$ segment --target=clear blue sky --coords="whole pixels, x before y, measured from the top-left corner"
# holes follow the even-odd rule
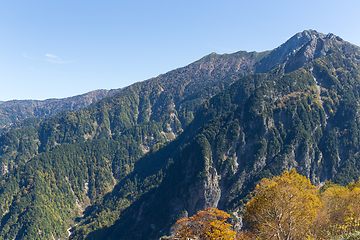
[[[152,0],[145,1],[101,0],[2,0],[0,6],[0,100],[21,99],[39,99],[67,97],[98,89],[111,89],[123,87],[138,81],[145,80],[176,68],[184,66],[212,52],[223,53],[230,53],[242,50],[251,51],[261,51],[273,49],[298,32],[308,29],[313,29],[323,33],[331,32],[360,47],[360,1],[356,0],[333,1],[329,0],[306,0],[302,1],[284,0],[254,0],[250,1],[234,0]]]

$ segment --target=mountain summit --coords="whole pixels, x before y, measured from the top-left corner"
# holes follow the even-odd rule
[[[0,161],[3,174],[0,178],[0,195],[1,209],[0,239],[50,239],[54,238],[87,239],[156,239],[167,234],[176,220],[184,216],[189,216],[206,207],[216,207],[232,213],[234,223],[238,230],[242,225],[241,217],[243,205],[257,182],[264,177],[270,177],[294,168],[301,174],[308,177],[314,184],[321,185],[328,180],[345,185],[360,176],[360,127],[358,119],[360,88],[359,48],[332,34],[323,34],[310,30],[297,34],[276,49],[260,53],[243,51],[221,55],[213,53],[189,65],[122,89],[119,93],[75,112],[65,112],[41,121],[39,125],[21,125],[0,135]]]
[[[325,56],[331,48],[335,48],[339,50],[349,57],[358,54],[359,49],[360,48],[345,41],[331,33],[326,35],[313,30],[306,30],[293,36],[283,44],[274,50],[258,63],[257,72],[267,72],[279,64],[285,64],[286,72],[291,72],[303,66],[313,60],[317,58]]]

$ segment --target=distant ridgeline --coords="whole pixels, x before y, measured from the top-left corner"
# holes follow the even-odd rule
[[[231,54],[220,55],[213,53],[189,65],[148,80],[124,88],[115,95],[103,99],[78,111],[66,111],[46,119],[21,121],[0,135],[0,162],[1,166],[0,189],[1,216],[0,239],[55,239],[68,237],[72,239],[156,239],[167,234],[171,226],[180,218],[193,215],[199,210],[209,207],[219,208],[231,213],[237,231],[241,229],[241,210],[256,182],[265,177],[271,177],[293,168],[317,185],[321,185],[327,180],[344,185],[360,177],[358,104],[360,89],[360,52],[359,48],[331,34],[326,35],[310,30],[297,34],[274,50],[260,53],[243,51]]]
[[[60,99],[34,100],[15,100],[0,102],[0,128],[5,128],[10,126],[16,123],[24,125],[25,124],[27,125],[39,121],[34,119],[26,121],[25,123],[23,123],[18,122],[28,118],[48,118],[66,110],[75,111],[79,110],[88,106],[95,102],[100,100],[105,97],[109,97],[114,95],[122,89],[117,89],[115,90],[97,90],[93,91],[77,96]]]

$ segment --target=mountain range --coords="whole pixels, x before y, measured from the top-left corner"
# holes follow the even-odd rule
[[[11,108],[3,112],[13,125],[4,129],[0,137],[0,162],[1,166],[0,189],[1,216],[0,239],[157,239],[161,236],[169,234],[171,227],[179,218],[192,215],[206,207],[216,207],[230,213],[235,227],[239,230],[242,226],[242,208],[258,180],[280,174],[285,170],[295,169],[318,186],[329,180],[344,185],[360,177],[359,138],[360,48],[332,34],[323,34],[310,29],[297,34],[274,50],[263,52],[239,52],[221,55],[212,53],[189,65],[148,80],[111,92],[110,96],[96,102],[83,100],[73,104],[67,111],[58,112],[52,109],[64,109],[46,104],[36,110],[47,114],[34,115],[33,107],[25,120],[16,114],[11,116]],[[58,113],[47,117],[48,112]],[[89,107],[83,102],[93,102]]]

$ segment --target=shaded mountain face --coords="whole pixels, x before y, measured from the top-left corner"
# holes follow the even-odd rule
[[[205,207],[217,207],[233,213],[235,226],[241,226],[241,205],[256,181],[295,168],[318,185],[329,179],[344,184],[359,176],[358,169],[359,136],[357,116],[360,74],[358,64],[360,57],[358,48],[332,35],[325,35],[312,31],[305,31],[296,35],[275,50],[261,53],[238,52],[226,55],[211,54],[187,66],[125,88],[118,94],[77,112],[66,112],[42,122],[38,127],[23,127],[3,134],[0,139],[1,151],[0,160],[3,167],[3,175],[0,180],[1,223],[0,237],[13,239],[67,237],[67,228],[76,225],[72,230],[71,239],[157,239],[168,232],[172,224],[180,217],[193,214]]]
[[[0,162],[3,174],[16,165],[25,163],[37,154],[49,151],[65,143],[77,143],[89,140],[104,138],[117,140],[124,135],[124,131],[136,126],[149,125],[156,125],[157,130],[141,137],[139,144],[144,153],[148,153],[153,145],[160,144],[173,140],[192,120],[197,109],[204,101],[215,95],[227,87],[237,79],[254,71],[253,67],[256,61],[266,54],[239,52],[229,55],[224,55],[211,54],[198,61],[183,68],[177,69],[149,80],[134,84],[121,90],[116,96],[105,99],[83,110],[76,112],[64,112],[46,121],[39,119],[26,119],[15,124],[5,133],[0,136],[0,146],[2,146],[0,154]],[[79,108],[84,99],[78,96],[72,98],[61,100],[57,105],[49,104],[53,109],[54,113],[61,109],[65,109],[71,106]],[[44,102],[36,102],[43,105],[38,108],[45,112],[46,102],[59,100],[49,100]],[[80,100],[77,105],[73,104],[78,97]],[[32,108],[23,107],[28,111]],[[43,122],[38,127],[39,122]],[[10,105],[10,102],[4,105]]]

